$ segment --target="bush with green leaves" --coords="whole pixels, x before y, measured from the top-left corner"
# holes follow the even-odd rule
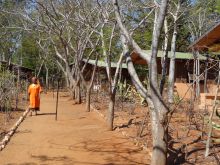
[[[14,79],[15,81],[15,75],[8,70],[4,69],[5,68],[0,68],[0,109],[3,110],[8,110],[11,106],[11,102],[15,97],[17,93],[17,90],[16,85]]]

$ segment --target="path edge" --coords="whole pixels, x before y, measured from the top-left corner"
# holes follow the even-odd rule
[[[116,131],[121,133],[122,135],[130,140],[136,144],[138,143],[138,139],[136,138],[131,138],[127,132],[119,129],[116,129]],[[106,120],[107,120],[107,117],[103,114],[97,109],[92,105],[90,105],[91,109],[101,117]],[[149,148],[145,145],[144,145],[139,146],[143,149],[141,150],[148,151],[149,151]]]
[[[25,112],[20,117],[17,121],[11,128],[12,129],[9,129],[8,133],[5,135],[3,139],[0,143],[0,151],[2,151],[6,146],[10,140],[17,129],[22,122],[23,122],[27,115],[30,110],[29,108],[26,108]]]

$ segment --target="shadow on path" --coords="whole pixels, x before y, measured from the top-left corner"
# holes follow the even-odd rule
[[[38,113],[37,116],[48,115],[56,115],[56,113]]]

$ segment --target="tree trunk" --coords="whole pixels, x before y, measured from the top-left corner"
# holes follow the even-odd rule
[[[77,84],[79,84],[80,79],[78,78],[79,79],[75,80],[71,83],[69,84],[71,84],[69,88],[70,88],[70,91],[72,95],[70,96],[72,96],[73,100],[77,100],[77,92],[78,94],[77,89]]]
[[[70,71],[72,70],[69,65],[67,62],[65,65],[66,66],[65,69],[64,76],[65,74],[67,88],[68,88],[71,95],[74,100],[78,97],[76,96],[79,95],[80,90],[79,93],[76,89],[78,88],[76,87],[79,83],[79,79],[76,79],[76,77],[74,77],[72,72]],[[62,70],[64,70],[63,68]],[[81,96],[80,97],[81,99]],[[80,102],[81,104],[81,101]]]
[[[146,55],[132,38],[129,34],[127,30],[123,25],[120,15],[119,5],[117,0],[112,0],[115,9],[115,13],[119,27],[126,38],[133,47],[145,60],[149,62],[149,71],[150,85],[149,89],[150,89],[149,98],[146,92],[145,88],[142,88],[142,84],[138,83],[139,79],[134,79],[135,76],[132,74],[132,70],[129,71],[130,76],[131,75],[133,82],[138,89],[140,93],[146,96],[148,103],[150,107],[155,107],[154,109],[152,108],[152,121],[153,148],[153,150],[151,165],[166,165],[167,153],[167,140],[166,138],[167,132],[165,128],[167,127],[167,120],[166,120],[168,109],[162,99],[159,88],[157,76],[158,76],[157,69],[157,62],[156,64],[158,49],[158,47],[162,26],[163,28],[164,20],[168,3],[168,0],[161,0],[158,15],[156,14],[155,18],[153,35],[152,42],[152,53],[150,57]],[[128,64],[132,64],[132,62],[127,61]],[[129,60],[126,53],[127,60]],[[151,101],[152,98],[152,103]]]
[[[193,99],[190,100],[193,101],[195,100],[195,95],[196,91],[195,93],[196,84],[195,86],[196,76],[196,61],[195,52],[193,52],[194,58],[194,59],[193,63],[194,61],[193,66],[193,95],[192,93]]]
[[[101,36],[102,45],[103,55],[105,57],[105,61],[107,65],[106,66],[106,72],[109,80],[110,78],[111,80],[110,70],[110,66],[108,65],[109,63],[109,57],[108,57],[106,45],[104,39],[103,28],[102,26],[100,34]]]
[[[87,88],[86,95],[86,111],[89,112],[90,112],[90,108],[91,96],[91,88],[89,88],[88,90]]]
[[[70,88],[70,84],[69,79],[65,73],[65,79],[67,88]]]
[[[200,61],[198,56],[197,54],[196,67],[196,98],[198,99],[200,95]]]
[[[76,87],[76,102],[77,104],[81,104],[81,94],[80,83],[78,83],[78,85]]]
[[[98,54],[96,54],[96,60],[95,65],[93,69],[92,76],[88,85],[87,84],[81,72],[80,71],[81,80],[82,78],[82,83],[86,89],[86,111],[89,112],[90,112],[91,96],[91,91],[94,81],[96,73],[97,66],[98,62]]]
[[[164,24],[164,20],[166,13],[168,1],[166,0],[162,0],[160,4],[160,7],[158,13],[156,9],[155,16],[155,18],[153,34],[152,41],[152,53],[150,62],[149,73],[150,86],[149,87],[149,94],[151,97],[152,103],[153,101],[154,108],[151,112],[152,126],[153,148],[152,156],[151,165],[166,165],[167,155],[167,132],[165,128],[167,127],[167,119],[168,108],[165,104],[161,96],[159,89],[158,82],[157,84],[158,80],[157,74],[158,76],[157,67],[157,57],[159,41],[161,30]]]
[[[113,129],[114,118],[114,114],[115,100],[115,92],[113,92],[110,96],[109,102],[108,115],[107,121],[108,119],[107,123],[108,121],[108,127],[109,131],[112,131]]]
[[[178,16],[181,4],[180,0],[178,2],[178,3],[176,11],[174,15],[173,14],[174,23],[174,27],[172,39],[171,48],[171,53],[170,66],[169,70],[168,85],[168,102],[172,104],[174,101],[174,91],[175,75],[175,64],[176,52],[176,48],[177,32],[177,24]]]
[[[71,92],[72,99],[75,100],[76,98],[76,94],[75,90],[74,90],[69,91]]]
[[[162,67],[162,73],[160,85],[160,92],[161,96],[163,94],[164,86],[166,82],[167,66],[168,49],[168,38],[169,40],[168,25],[167,20],[165,17],[164,24],[164,28],[165,34],[164,43],[163,54],[163,58],[161,59],[162,63],[161,61],[162,65],[161,63]]]
[[[166,131],[164,124],[166,123],[160,122],[164,120],[165,122],[165,119],[162,119],[158,120],[160,114],[158,114],[158,112],[154,110],[151,110],[151,114],[152,128],[153,146],[153,150],[152,155],[151,165],[164,165],[166,164],[167,156],[167,129]]]
[[[176,50],[176,40],[177,34],[176,23],[174,26],[174,30],[172,39],[171,54],[172,54],[170,60],[169,76],[168,79],[168,102],[172,104],[174,101],[174,90],[175,74],[175,66]]]
[[[46,74],[46,86],[45,84],[46,88],[46,93],[49,88],[49,78],[48,80],[49,75],[49,71],[47,67],[46,66],[45,64]]]

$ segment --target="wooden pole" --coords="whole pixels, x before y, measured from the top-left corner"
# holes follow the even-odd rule
[[[204,83],[204,93],[207,93],[208,92],[207,87],[207,76],[208,62],[208,53],[206,56],[205,66],[205,70]]]
[[[18,106],[18,90],[20,86],[20,68],[18,65],[17,70],[17,86],[16,99],[16,105],[15,109],[17,112]]]
[[[25,94],[26,92],[25,96],[26,94],[26,99],[27,101],[29,97],[28,88],[28,76],[26,76],[25,85],[25,91],[26,89]]]
[[[198,97],[198,87],[199,89],[198,80],[198,59],[196,56],[196,64],[195,69],[196,83],[196,100]]]
[[[192,102],[195,98],[195,94],[196,92],[195,88],[196,84],[195,86],[196,76],[196,60],[194,56],[194,60],[193,71],[193,98]]]
[[[197,57],[197,98],[201,97],[200,96],[200,60],[198,55]]]
[[[57,120],[58,108],[59,94],[59,80],[58,78],[57,87],[57,93],[56,106],[56,113],[55,120]]]
[[[54,82],[54,78],[52,78],[53,86],[52,85],[53,93],[53,99],[54,97],[54,87],[55,89],[54,85],[55,87]]]

